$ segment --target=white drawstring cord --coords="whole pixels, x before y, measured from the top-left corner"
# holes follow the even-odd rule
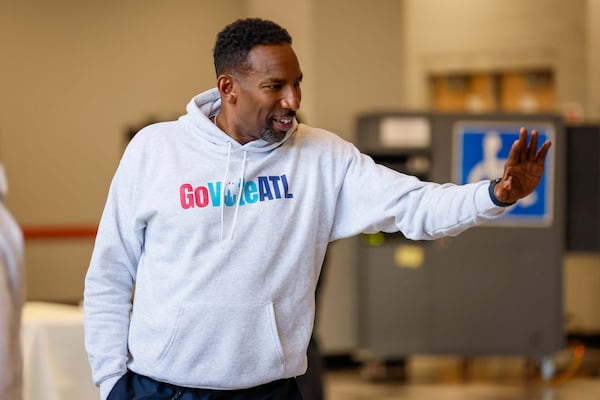
[[[244,151],[242,163],[242,169],[238,193],[238,197],[235,210],[234,215],[231,231],[230,240],[233,240],[234,232],[235,230],[238,213],[239,208],[244,189],[245,181],[245,171],[247,155],[247,151]]]
[[[221,243],[223,242],[224,232],[224,210],[225,204],[226,186],[229,170],[229,165],[231,150],[231,142],[227,142],[228,145],[225,174],[222,182],[223,188],[222,186],[221,205],[221,217],[220,215],[221,223],[221,228],[220,237]]]

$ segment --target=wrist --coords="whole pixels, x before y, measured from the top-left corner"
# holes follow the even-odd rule
[[[504,202],[498,199],[495,194],[495,188],[497,184],[501,181],[501,178],[496,178],[498,179],[491,180],[489,186],[489,194],[492,201],[496,206],[503,207],[508,207],[515,204],[516,202],[517,201],[509,202]]]

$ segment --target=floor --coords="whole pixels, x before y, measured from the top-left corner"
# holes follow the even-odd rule
[[[380,366],[371,366],[354,369],[328,371],[325,376],[326,400],[360,400],[367,399],[390,400],[578,400],[600,400],[600,352],[593,354],[589,353],[579,359],[567,355],[555,361],[556,370],[551,379],[542,380],[536,366],[525,360],[514,358],[494,358],[471,360],[467,362],[461,359],[449,357],[416,357],[410,360],[404,372]]]

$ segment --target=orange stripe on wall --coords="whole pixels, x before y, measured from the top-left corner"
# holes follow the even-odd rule
[[[22,226],[21,229],[26,240],[44,240],[67,239],[87,239],[96,237],[97,230],[97,226]]]

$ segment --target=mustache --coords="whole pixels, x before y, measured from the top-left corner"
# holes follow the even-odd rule
[[[283,114],[282,113],[282,117],[291,117],[295,118],[296,116],[296,111],[292,110],[289,110]]]

